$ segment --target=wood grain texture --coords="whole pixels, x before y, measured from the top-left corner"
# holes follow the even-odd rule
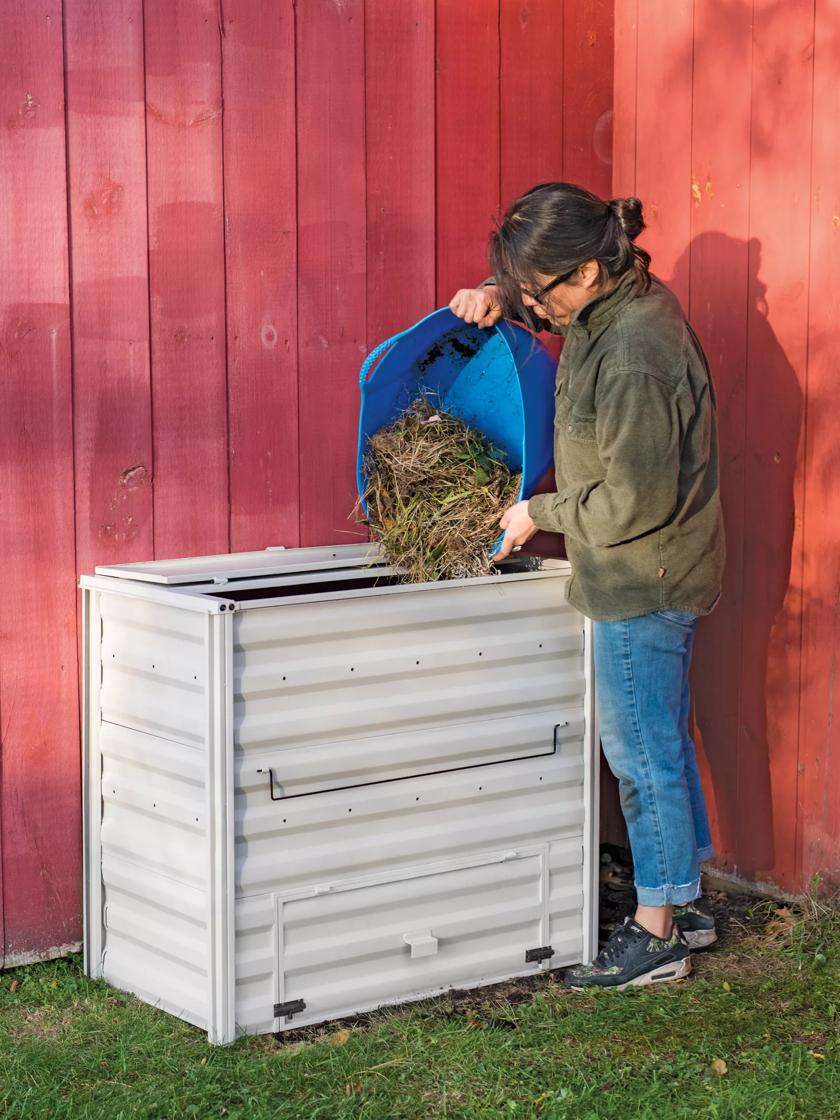
[[[146,115],[154,461],[155,553],[159,558],[225,552],[229,546],[228,444],[225,339],[225,278],[223,201],[221,51],[217,0],[145,0]]]
[[[653,272],[663,278],[674,275],[676,263],[686,250],[691,236],[689,202],[691,198],[691,143],[694,0],[671,0],[667,3],[640,3],[638,10],[635,191],[644,203],[647,229],[640,240],[652,255]],[[688,309],[689,289],[676,286],[675,293]]]
[[[732,869],[737,865],[736,834],[739,815],[737,744],[740,725],[744,477],[744,443],[748,317],[761,312],[749,304],[749,203],[752,36],[751,5],[734,5],[724,10],[709,0],[696,0],[694,25],[691,154],[690,244],[675,263],[671,283],[676,290],[691,291],[689,315],[707,353],[717,394],[721,488],[728,556],[721,601],[711,616],[700,624],[693,662],[694,734],[713,830],[718,839],[717,865]],[[755,770],[753,796],[763,815],[770,813],[769,767],[766,760]]]
[[[613,0],[567,0],[564,6],[563,61],[563,177],[567,181],[579,184],[606,199],[611,198],[614,64]]]
[[[499,18],[500,44],[500,148],[501,204],[503,210],[527,189],[541,182],[562,180],[564,176],[564,93],[566,73],[563,51],[564,11],[570,5],[556,0],[501,0]]]
[[[820,109],[814,121],[810,197],[810,284],[805,459],[805,512],[803,530],[803,633],[801,686],[799,696],[800,727],[797,849],[799,856],[796,881],[807,886],[818,873],[827,886],[840,887],[840,748],[835,711],[840,640],[840,456],[837,439],[837,324],[840,319],[840,289],[837,266],[840,243],[840,186],[836,172],[840,162],[840,135],[835,123],[840,119],[840,84],[837,71],[840,46],[840,3],[836,0],[816,0],[815,15],[814,106]]]
[[[741,807],[736,842],[740,872],[761,878],[769,874],[784,886],[795,884],[798,738],[798,697],[801,659],[803,470],[802,425],[807,382],[808,265],[810,233],[810,185],[813,60],[813,2],[794,0],[780,6],[772,0],[756,0],[753,17],[754,35],[750,162],[750,274],[749,307],[759,310],[748,319],[745,467],[745,498],[743,514],[744,568],[741,725],[738,747],[738,794]],[[760,812],[756,777],[769,769],[773,820]]]
[[[435,37],[434,0],[404,0],[398,5],[389,0],[368,0],[365,11],[365,114],[367,258],[367,335],[371,348],[428,313],[435,306]]]
[[[4,568],[4,593],[0,599],[0,834],[2,890],[0,961],[13,961],[48,946],[75,943],[80,933],[81,886],[80,877],[78,718],[72,404],[62,22],[59,0],[13,0],[0,6],[0,196],[5,200],[0,212],[0,408],[5,421],[0,429],[0,551]]]
[[[614,79],[613,83],[612,192],[614,196],[624,197],[636,194],[637,125],[639,0],[616,0],[614,20]]]
[[[153,556],[152,478],[153,474],[149,335],[143,21],[141,0],[118,0],[104,8],[93,0],[66,0],[64,7],[67,104],[68,187],[72,241],[73,360],[77,558],[80,571],[91,571],[96,564],[128,562]]]
[[[366,352],[366,234],[364,51],[364,6],[361,0],[348,0],[340,4],[317,0],[298,7],[297,39],[298,242],[300,497],[300,544],[347,543],[364,536],[351,517],[356,498],[355,452],[358,417],[358,371]]]
[[[447,304],[457,289],[479,283],[487,274],[487,242],[500,202],[500,116],[499,85],[500,59],[498,0],[437,0],[436,77],[437,304]]]
[[[297,221],[295,115],[295,20],[293,0],[265,4],[262,0],[242,0],[223,9],[222,57],[224,104],[224,187],[226,240],[227,394],[229,419],[231,552],[258,549],[273,544],[296,545],[299,540],[299,485],[297,342]]]

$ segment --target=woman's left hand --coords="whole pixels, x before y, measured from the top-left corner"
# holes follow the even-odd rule
[[[501,560],[507,557],[515,547],[520,547],[533,537],[538,530],[528,513],[528,501],[521,501],[506,509],[500,520],[500,526],[505,532],[502,544],[498,552],[494,555],[493,560]]]

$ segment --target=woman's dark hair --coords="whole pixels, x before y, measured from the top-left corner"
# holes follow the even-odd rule
[[[490,238],[490,262],[499,288],[504,315],[531,321],[532,317],[521,300],[521,285],[536,291],[542,285],[537,279],[538,273],[552,278],[570,273],[585,261],[596,260],[600,270],[600,284],[635,268],[643,287],[649,287],[650,255],[632,242],[645,228],[641,201],[636,197],[619,198],[606,202],[580,186],[559,182],[536,185],[513,203]]]

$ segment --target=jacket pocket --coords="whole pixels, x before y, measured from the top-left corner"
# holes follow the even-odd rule
[[[659,617],[684,627],[690,627],[695,623],[698,617],[695,613],[689,611],[665,609],[653,612]]]
[[[595,417],[576,413],[573,409],[568,409],[563,417],[564,438],[586,443],[596,443]]]

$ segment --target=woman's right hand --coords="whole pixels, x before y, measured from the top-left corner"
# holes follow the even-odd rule
[[[491,284],[485,287],[472,289],[466,288],[458,290],[449,305],[451,311],[466,322],[477,325],[481,328],[487,328],[496,324],[502,315],[498,294],[498,289]]]

